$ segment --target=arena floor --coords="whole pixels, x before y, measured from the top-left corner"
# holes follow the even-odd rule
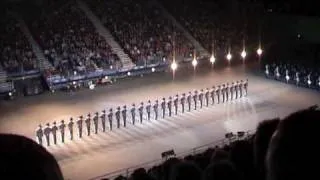
[[[192,67],[177,70],[174,82],[170,73],[159,73],[148,76],[123,80],[109,86],[97,88],[93,91],[85,90],[71,94],[63,92],[19,99],[10,102],[4,101],[0,103],[0,132],[20,134],[35,139],[35,130],[38,125],[63,119],[68,119],[72,116],[84,115],[119,105],[129,105],[143,101],[159,99],[192,90],[204,88],[223,83],[249,78],[249,95],[245,98],[222,104],[206,107],[202,109],[155,121],[146,122],[142,124],[138,123],[134,126],[130,123],[127,128],[115,129],[111,132],[102,133],[81,139],[76,138],[73,142],[68,141],[64,144],[49,147],[48,150],[53,153],[58,160],[66,179],[79,180],[92,178],[159,158],[162,152],[173,148],[176,153],[187,151],[195,147],[222,139],[226,132],[231,132],[253,130],[259,121],[278,116],[283,117],[296,110],[315,104],[320,104],[319,92],[280,83],[257,76],[247,67],[239,66],[238,67],[213,70],[204,66],[194,75]]]

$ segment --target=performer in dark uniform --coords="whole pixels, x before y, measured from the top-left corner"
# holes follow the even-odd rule
[[[131,112],[132,120],[133,125],[135,125],[135,115],[136,117],[135,112],[136,114],[135,104],[132,104]]]
[[[59,127],[60,130],[62,143],[64,143],[65,135],[65,128],[66,126],[64,120],[61,120],[61,123]]]
[[[229,97],[230,87],[228,82],[226,85],[226,91],[225,89],[226,93],[226,101],[229,101]]]
[[[215,101],[215,90],[216,92],[215,86],[213,86],[211,91],[210,92],[211,99],[212,101],[212,105],[214,105]]]
[[[70,120],[68,124],[68,127],[70,136],[70,140],[73,140],[73,127],[74,125],[73,118],[70,118]]]
[[[83,126],[83,116],[80,116],[77,122],[78,129],[79,133],[79,138],[82,138]]]
[[[163,119],[165,117],[166,103],[165,98],[163,98],[161,103],[162,113],[163,117],[162,115]]]
[[[148,104],[146,106],[147,116],[149,122],[150,120],[151,106],[151,101],[149,100],[148,99]]]
[[[92,115],[88,114],[86,119],[85,122],[87,129],[87,135],[90,136],[91,130],[91,116]]]
[[[295,77],[297,87],[298,86],[300,81],[299,74],[299,72],[296,72]]]
[[[174,100],[175,114],[176,115],[177,115],[178,109],[178,102],[179,98],[178,94],[177,94]]]
[[[238,93],[239,89],[237,88],[239,88],[238,84],[239,86],[239,81],[236,82],[234,88],[235,86],[236,99],[238,98]]]
[[[206,88],[205,97],[206,101],[206,105],[208,108],[209,104],[209,92],[210,94],[209,89],[210,88]]]
[[[120,108],[118,105],[117,110],[115,113],[117,124],[117,128],[120,128]]]
[[[111,107],[109,110],[108,118],[110,130],[112,131],[113,125],[113,110]]]
[[[233,100],[234,88],[234,83],[233,81],[230,87],[230,96],[231,100]]]
[[[140,122],[141,124],[143,120],[143,105],[144,105],[142,101],[140,105],[140,106],[138,110],[139,110]]]
[[[54,143],[56,146],[57,142],[57,135],[58,127],[56,126],[56,122],[53,122],[53,128],[52,126],[51,130],[53,137]]]
[[[188,109],[189,113],[191,110],[191,100],[192,96],[190,91],[187,97]]]
[[[154,105],[153,106],[154,111],[155,115],[155,120],[159,119],[158,118],[158,100],[156,100]]]
[[[172,110],[171,112],[172,108],[172,97],[170,96],[168,101],[167,104],[169,113],[169,117],[171,117]]]
[[[197,96],[198,92],[196,91],[194,91],[193,99],[194,101],[194,107],[195,111],[197,108],[198,94]]]
[[[102,113],[100,117],[101,119],[102,127],[104,133],[106,130],[106,111],[104,110],[102,110]]]
[[[36,132],[36,135],[38,139],[39,144],[42,145],[43,145],[43,135],[44,133],[41,125],[39,125],[39,127]]]
[[[226,89],[225,84],[223,84],[221,90],[222,100],[223,104],[225,101],[225,93]]]
[[[95,130],[95,134],[99,133],[98,132],[98,124],[99,116],[98,112],[96,112],[94,118],[93,119]]]
[[[126,123],[127,111],[126,106],[127,105],[123,106],[122,112],[123,122],[124,127],[126,127]]]
[[[217,99],[218,101],[218,105],[220,102],[220,91],[221,93],[220,85],[219,85],[216,90]]]
[[[247,97],[248,93],[248,78],[244,83],[244,89]]]
[[[240,98],[243,96],[243,85],[244,83],[242,79],[239,84]]]
[[[186,96],[185,93],[183,93],[181,99],[180,100],[182,111],[182,113],[184,113],[185,99]]]
[[[203,89],[201,89],[198,97],[199,97],[200,104],[200,108],[204,107],[203,106]]]
[[[47,144],[47,146],[50,146],[50,135],[51,131],[50,124],[49,123],[45,124],[48,126],[44,129],[44,134],[46,138]]]

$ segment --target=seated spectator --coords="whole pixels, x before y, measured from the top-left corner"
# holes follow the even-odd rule
[[[224,149],[217,148],[212,155],[211,160],[211,162],[217,162],[225,160],[228,160],[229,156],[229,153],[223,150]]]
[[[149,176],[144,168],[138,168],[140,169],[136,169],[132,174],[130,180],[152,180],[154,179]]]
[[[14,135],[0,134],[0,154],[1,158],[0,165],[0,179],[30,179],[37,180],[35,179],[48,180],[63,180],[63,176],[56,160],[45,148],[39,145],[35,142],[27,138],[18,135]]]
[[[265,179],[265,160],[270,140],[280,121],[280,119],[274,119],[270,120],[266,120],[260,123],[259,124],[256,131],[254,141],[254,161],[256,169],[258,172],[258,176],[261,180]]]
[[[160,172],[161,175],[163,180],[169,180],[169,178],[172,172],[173,167],[177,164],[181,162],[178,158],[171,158],[167,160],[161,165],[161,172],[160,170],[161,174]]]
[[[189,162],[181,162],[179,163],[174,165],[170,176],[170,180],[200,180],[202,176],[202,172],[200,168],[194,164]]]
[[[206,169],[203,174],[203,180],[241,180],[241,177],[237,171],[234,165],[230,162],[226,160],[222,160],[222,161],[215,162],[210,164]]]
[[[320,179],[319,169],[317,163],[320,158],[319,155],[320,149],[318,136],[319,124],[320,111],[313,107],[311,108],[294,113],[283,119],[279,124],[271,140],[267,155],[267,180],[305,179]]]

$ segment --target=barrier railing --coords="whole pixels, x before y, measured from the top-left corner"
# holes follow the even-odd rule
[[[175,157],[180,158],[182,158],[188,155],[193,155],[198,154],[205,151],[210,148],[214,148],[213,147],[226,145],[236,140],[239,140],[247,138],[254,134],[255,130],[252,130],[245,132],[245,135],[240,137],[236,135],[231,138],[226,138],[216,141],[200,146],[191,149],[187,151],[177,153]],[[161,158],[140,164],[126,168],[115,171],[89,179],[92,180],[99,180],[103,178],[113,179],[121,175],[127,177],[129,177],[132,172],[136,169],[138,168],[142,168],[149,169],[164,162],[166,159]]]

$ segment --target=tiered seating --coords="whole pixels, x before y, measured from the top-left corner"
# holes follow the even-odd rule
[[[22,71],[28,71],[32,70],[37,69],[37,60],[32,50],[32,48],[28,41],[24,35],[21,31],[18,22],[11,18],[6,18],[1,22],[0,29],[0,38],[1,60],[0,62],[3,69],[9,73],[22,73]]]
[[[78,74],[96,70],[99,68],[108,69],[110,68],[121,67],[120,61],[116,55],[112,53],[110,48],[102,36],[97,33],[93,25],[81,10],[75,4],[70,4],[59,11],[41,20],[33,25],[33,31],[37,39],[44,50],[45,56],[49,59],[59,72],[68,75],[73,74],[75,70]]]
[[[173,42],[175,42],[177,56],[188,56],[193,52],[193,47],[187,40],[182,33],[176,30],[171,21],[163,17],[162,13],[158,8],[149,6],[147,1],[141,0],[113,0],[109,1],[93,0],[87,0],[87,2],[93,10],[101,19],[104,24],[112,33],[124,48],[126,52],[130,55],[137,65],[149,64],[159,62],[164,58],[169,59],[168,58],[172,59],[173,49]]]

